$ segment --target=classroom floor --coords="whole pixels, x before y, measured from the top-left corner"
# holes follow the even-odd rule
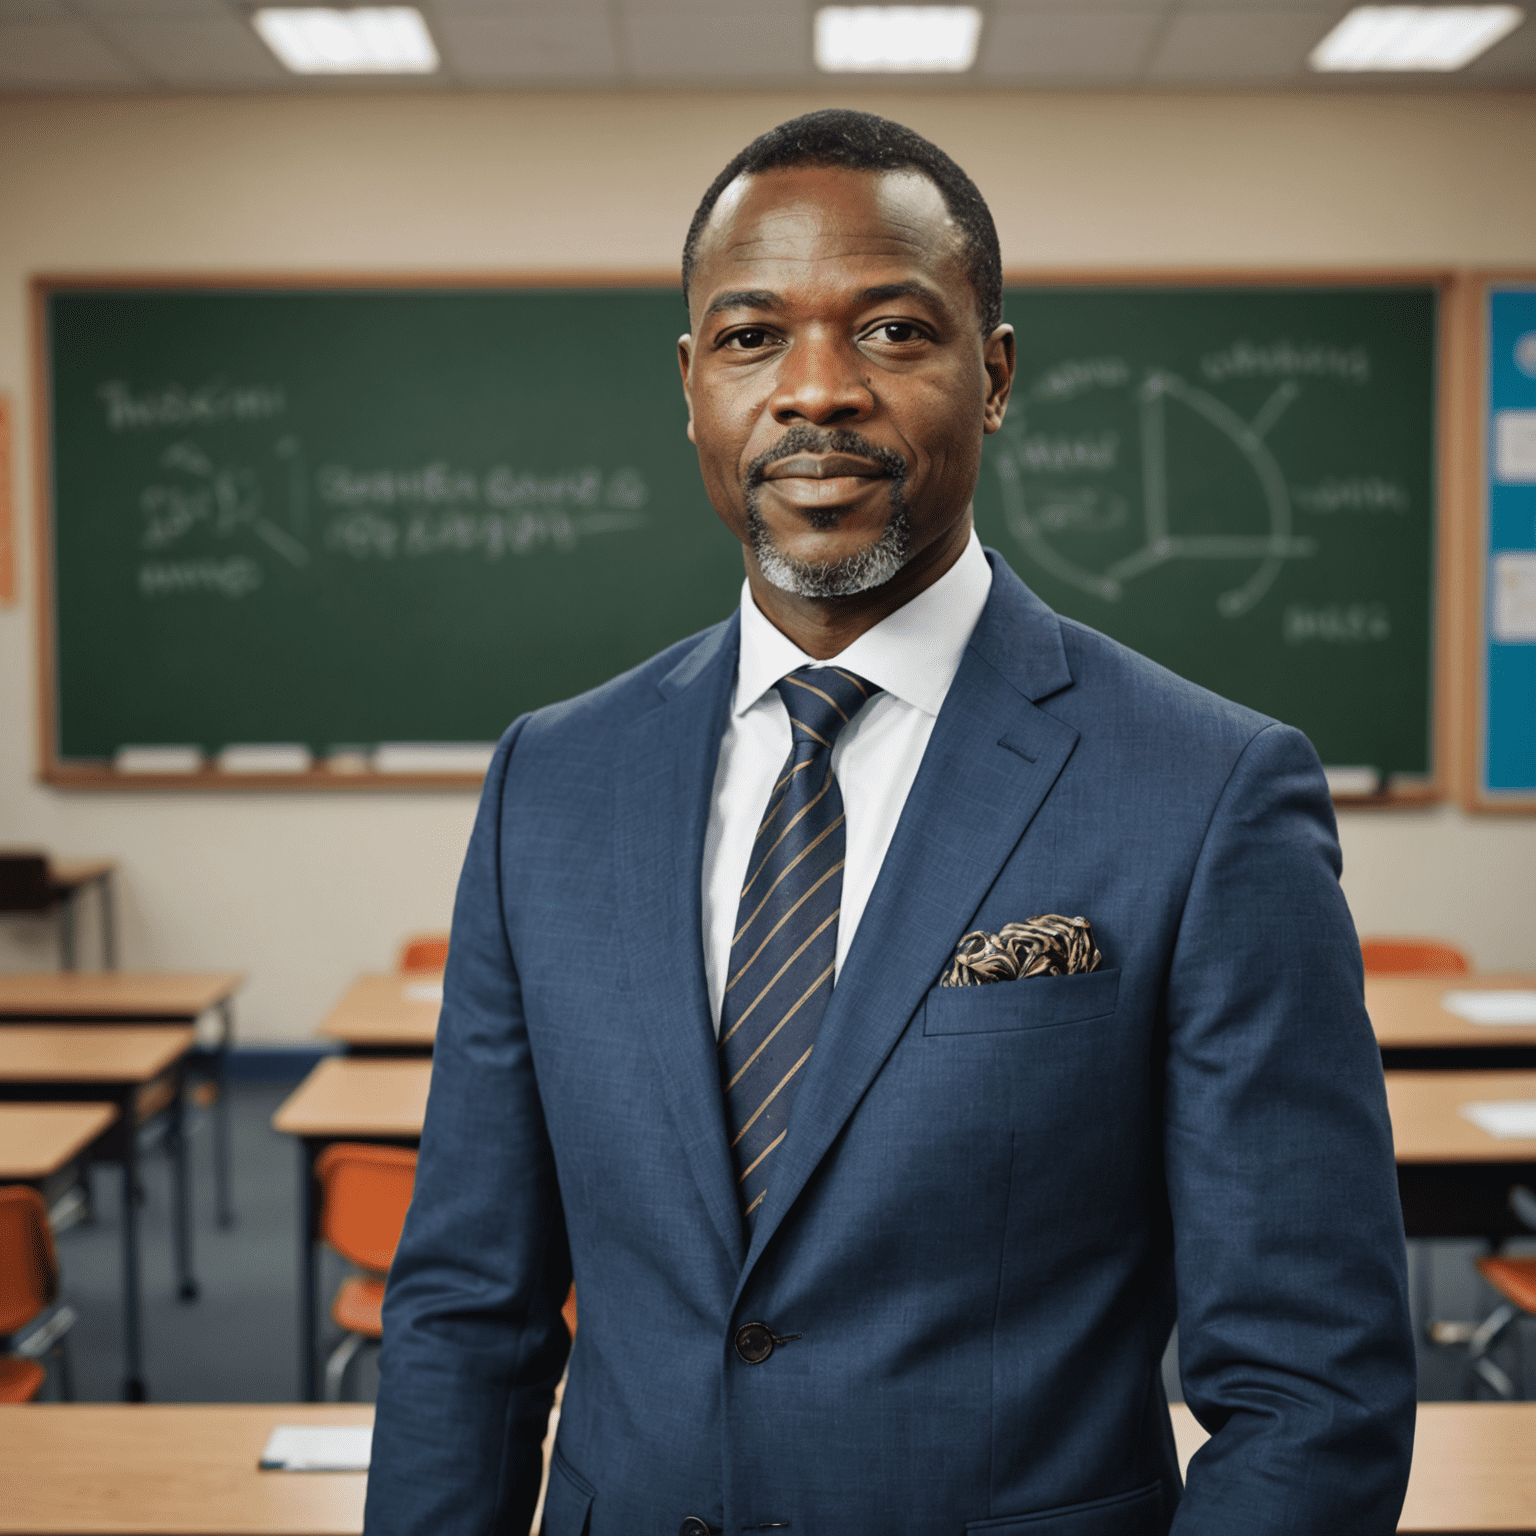
[[[196,1224],[194,1259],[202,1296],[189,1304],[176,1299],[170,1244],[170,1169],[163,1151],[153,1149],[142,1159],[142,1237],[146,1373],[153,1401],[283,1402],[299,1397],[297,1354],[297,1214],[299,1153],[292,1139],[270,1131],[271,1114],[293,1087],[292,1083],[238,1082],[231,1085],[237,1224],[226,1232],[214,1225],[209,1116],[200,1110],[193,1115],[192,1139]],[[68,1297],[81,1318],[69,1335],[77,1396],[81,1401],[114,1401],[120,1385],[119,1224],[120,1175],[114,1165],[94,1170],[95,1220],[61,1233],[57,1243]],[[1478,1243],[1432,1244],[1432,1301],[1439,1318],[1480,1318],[1493,1308],[1494,1296],[1471,1267]],[[1456,1350],[1423,1345],[1419,1356],[1419,1399],[1454,1400],[1463,1396],[1464,1377]],[[348,1397],[371,1402],[377,1387],[376,1352],[365,1350],[348,1373]],[[322,1269],[322,1295],[330,1297],[346,1271],[340,1260],[327,1252]],[[1536,1370],[1506,1349],[1500,1357],[1510,1370],[1525,1369],[1527,1395],[1536,1394]],[[1171,1398],[1181,1397],[1171,1348],[1163,1370]],[[330,1348],[340,1335],[327,1321],[321,1347]]]

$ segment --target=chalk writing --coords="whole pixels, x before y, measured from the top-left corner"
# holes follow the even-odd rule
[[[1317,514],[1331,514],[1343,512],[1406,512],[1410,504],[1406,489],[1395,482],[1371,475],[1325,479],[1314,486],[1293,488],[1292,497],[1296,504],[1305,511]]]
[[[1026,473],[1057,473],[1074,471],[1106,472],[1115,468],[1120,438],[1114,431],[1074,435],[1022,432],[1013,437],[1011,448],[1017,467]]]
[[[208,559],[171,562],[145,562],[139,567],[138,582],[141,594],[149,598],[214,593],[232,599],[238,599],[257,589],[262,583],[262,569],[256,562],[243,556],[222,560]]]
[[[1055,364],[1035,381],[1029,392],[1032,399],[1054,403],[1065,402],[1096,388],[1118,388],[1128,384],[1131,376],[1128,364],[1118,357],[1068,359]]]
[[[1201,360],[1201,371],[1210,382],[1221,382],[1231,379],[1254,378],[1265,379],[1303,377],[1326,379],[1362,386],[1371,378],[1369,352],[1363,346],[1343,347],[1317,342],[1297,343],[1284,339],[1259,345],[1247,340],[1238,340],[1224,350],[1206,354]]]
[[[185,477],[149,485],[140,493],[139,504],[146,523],[140,540],[147,549],[159,549],[182,540],[195,526],[203,525],[224,538],[245,527],[291,564],[302,567],[310,556],[301,541],[263,516],[263,495],[255,473],[248,467],[217,465],[195,442],[179,441],[168,446],[161,455],[161,467]]]
[[[422,465],[404,468],[357,469],[343,464],[329,464],[320,468],[317,479],[320,500],[331,506],[374,509],[471,507],[483,504],[498,509],[568,509],[604,506],[632,511],[644,505],[649,496],[641,472],[629,466],[607,474],[595,467],[586,466],[546,473],[497,465],[483,475],[439,460]]]
[[[1282,631],[1285,642],[1293,646],[1316,642],[1344,645],[1385,641],[1391,636],[1390,615],[1385,604],[1378,602],[1356,602],[1319,605],[1291,604],[1285,608],[1282,619]]]
[[[272,384],[231,384],[219,378],[191,387],[175,382],[137,391],[123,380],[109,380],[98,386],[97,393],[103,401],[108,429],[115,432],[161,428],[183,428],[224,421],[261,422],[281,414],[287,409],[283,386]]]
[[[530,555],[547,547],[567,554],[577,549],[583,538],[638,530],[648,525],[649,517],[638,511],[603,511],[568,513],[556,510],[506,513],[455,511],[406,513],[402,520],[367,507],[335,516],[326,533],[326,544],[358,560],[426,557],[439,554],[478,555],[489,561]]]

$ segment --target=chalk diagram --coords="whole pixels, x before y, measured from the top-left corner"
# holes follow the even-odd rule
[[[1293,380],[1282,381],[1251,421],[1245,421],[1225,403],[1164,369],[1154,367],[1135,390],[1138,409],[1143,540],[1139,548],[1096,571],[1066,556],[1050,541],[1053,532],[1104,533],[1126,526],[1132,515],[1125,498],[1103,487],[1048,482],[1026,456],[1023,423],[1004,427],[993,455],[1007,527],[1025,551],[1045,570],[1082,591],[1108,602],[1120,601],[1129,582],[1173,561],[1254,561],[1250,575],[1219,594],[1214,605],[1222,617],[1235,620],[1255,608],[1288,561],[1315,555],[1316,540],[1294,535],[1291,499],[1282,474],[1264,439],[1301,390]],[[1169,504],[1167,448],[1169,411],[1177,407],[1192,412],[1234,445],[1256,479],[1267,514],[1267,532],[1227,534],[1179,534]],[[1090,460],[1070,467],[1092,471],[1107,466],[1093,464]]]

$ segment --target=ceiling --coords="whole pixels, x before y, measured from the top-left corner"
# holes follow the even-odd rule
[[[1318,76],[1306,70],[1307,53],[1351,6],[1341,0],[981,0],[985,18],[978,62],[965,76],[827,76],[811,61],[811,0],[418,0],[442,55],[444,68],[434,77],[301,78],[286,73],[257,38],[241,0],[0,0],[0,93],[96,90],[159,92],[377,89],[383,86],[419,90],[685,87],[697,89],[806,86],[829,83],[927,89],[1070,88],[1147,89],[1536,89],[1536,15],[1465,70],[1450,75]]]

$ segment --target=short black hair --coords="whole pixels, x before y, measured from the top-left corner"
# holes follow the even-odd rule
[[[823,109],[789,120],[758,137],[730,161],[708,188],[689,226],[682,254],[682,288],[686,303],[701,235],[722,193],[738,176],[799,167],[832,167],[868,172],[914,170],[932,180],[959,229],[984,336],[1001,323],[1003,309],[1000,246],[989,208],[971,179],[945,152],[912,130],[884,117],[849,109]]]

